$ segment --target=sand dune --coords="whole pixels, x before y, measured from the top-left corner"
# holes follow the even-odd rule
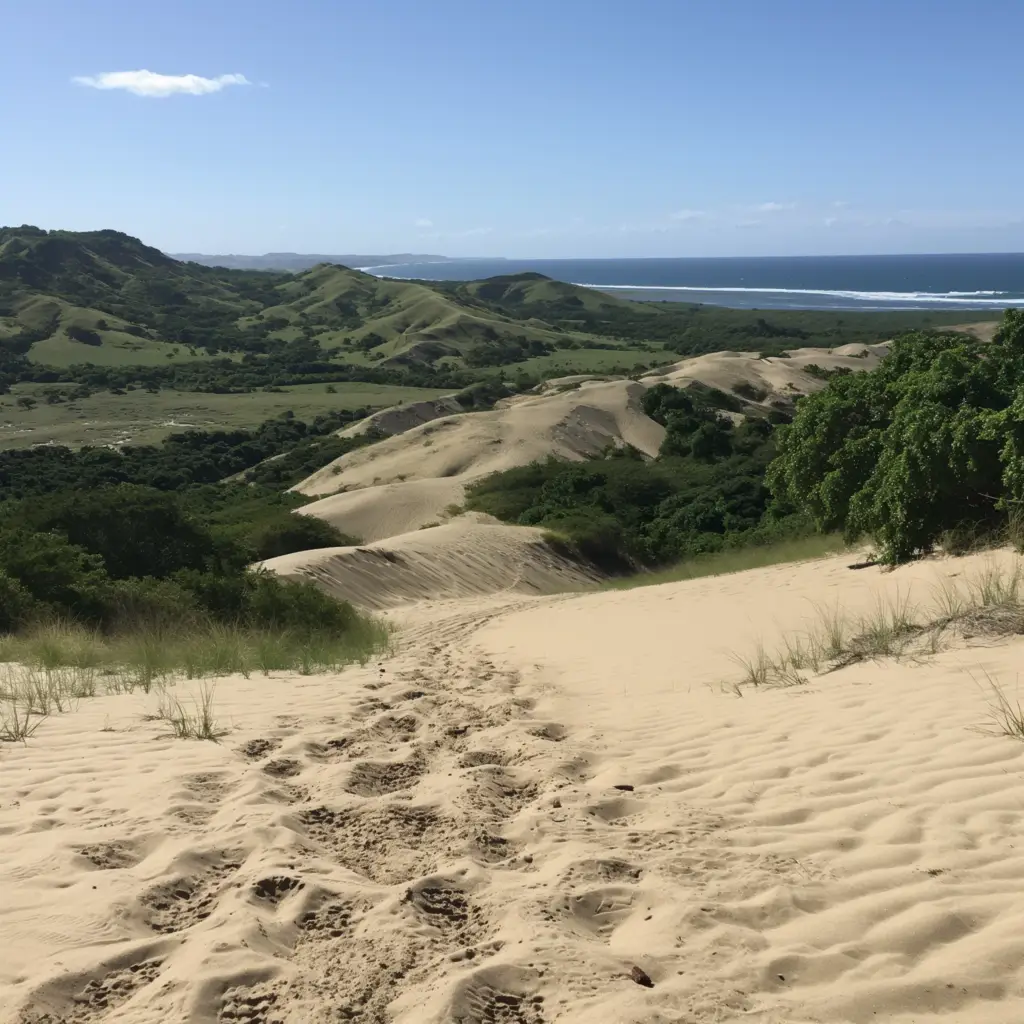
[[[815,365],[824,370],[847,369],[854,372],[875,369],[888,351],[887,342],[873,345],[851,344],[828,350],[808,348],[790,350],[784,357],[761,358],[755,353],[717,352],[681,361],[669,369],[644,377],[643,381],[649,384],[657,382],[680,386],[696,382],[744,397],[751,388],[764,396],[751,404],[765,404],[772,398],[792,399],[796,396],[813,393],[825,386],[825,380],[807,371],[807,367]]]
[[[434,400],[408,403],[379,410],[336,433],[341,437],[356,437],[374,429],[388,436],[404,432],[416,426],[447,415],[459,414],[464,411],[454,397],[445,397]]]
[[[684,360],[636,382],[580,375],[549,381],[537,392],[503,400],[492,412],[453,413],[454,398],[384,410],[342,433],[358,434],[372,422],[392,437],[346,455],[299,483],[293,490],[322,499],[302,508],[301,513],[313,515],[368,543],[446,520],[452,508],[463,505],[467,485],[487,475],[549,457],[580,459],[592,456],[611,444],[629,444],[652,456],[657,453],[665,430],[641,412],[640,401],[645,389],[660,382],[683,388],[695,382],[731,392],[752,408],[766,409],[772,404],[790,404],[795,397],[823,388],[825,381],[805,369],[813,363],[824,369],[868,370],[878,365],[888,346],[847,345],[834,350],[796,349],[784,357],[759,358],[757,354],[722,352]]]
[[[304,506],[301,513],[321,517],[344,531],[370,542],[443,520],[447,507],[463,503],[465,485],[487,475],[552,455],[573,460],[595,455],[612,443],[626,443],[652,455],[657,454],[665,429],[644,415],[639,404],[645,385],[619,380],[584,384],[578,390],[551,396],[525,396],[491,411],[442,417],[343,456],[293,488],[309,496],[338,494],[337,498]],[[356,498],[354,494],[371,488],[373,493]]]
[[[600,579],[581,565],[556,553],[545,541],[541,529],[504,525],[479,514],[469,514],[450,524],[422,530],[359,547],[328,548],[280,556],[261,564],[283,576],[315,580],[326,592],[370,610],[388,609],[423,600],[453,599],[501,593],[550,594],[591,586]]]
[[[666,1024],[670,1021],[775,1024],[1018,1024],[1024,1017],[1024,853],[1021,785],[1024,743],[986,733],[985,672],[1012,688],[1024,642],[961,647],[919,663],[860,663],[796,688],[732,694],[717,684],[737,674],[728,652],[775,639],[833,601],[856,611],[895,591],[926,599],[934,581],[962,578],[985,559],[934,560],[888,574],[871,569],[851,573],[842,558],[628,592],[420,603],[401,612],[401,648],[389,662],[328,677],[225,678],[216,687],[216,713],[230,730],[218,744],[172,740],[143,716],[156,702],[142,693],[83,701],[78,711],[46,721],[27,745],[4,746],[0,794],[0,922],[0,1022],[147,1024],[171,1021],[283,1024],[353,1020],[385,1024]]]

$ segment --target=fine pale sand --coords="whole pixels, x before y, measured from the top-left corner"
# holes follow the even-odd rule
[[[280,556],[261,563],[281,576],[313,580],[330,594],[367,609],[382,610],[419,601],[435,601],[505,593],[550,594],[592,587],[600,578],[577,562],[558,554],[545,542],[543,529],[503,525],[482,515],[469,513],[447,524],[394,537],[363,546],[320,549]]]
[[[926,603],[936,582],[961,581],[997,556],[927,561],[887,574],[872,568],[850,572],[849,556],[631,591],[533,597],[513,594],[404,605],[391,612],[403,630],[393,659],[326,677],[226,678],[216,684],[216,714],[230,731],[217,743],[170,739],[159,722],[143,720],[156,695],[104,696],[45,722],[27,745],[5,745],[0,753],[0,1021],[84,1024],[195,1022],[419,1024],[841,1024],[1019,1024],[1024,1018],[1024,744],[988,730],[986,679],[997,679],[1013,696],[1024,641],[959,647],[920,662],[859,663],[790,689],[732,691],[740,671],[729,657],[803,626],[822,607],[862,612],[896,591]]]

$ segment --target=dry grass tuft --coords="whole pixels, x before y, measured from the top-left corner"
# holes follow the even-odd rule
[[[227,731],[218,725],[213,714],[214,687],[203,684],[188,705],[180,698],[165,691],[161,695],[157,710],[153,718],[168,724],[176,738],[210,740],[216,742]]]
[[[890,599],[878,601],[870,613],[857,617],[843,615],[838,608],[819,612],[816,620],[806,632],[786,635],[774,656],[760,642],[751,657],[732,656],[745,672],[739,686],[789,686],[808,681],[811,676],[835,671],[860,661],[890,658],[934,656],[955,641],[988,640],[1024,634],[1024,563],[1018,561],[1008,571],[992,563],[957,587],[949,580],[933,592],[931,606],[923,609],[912,604],[907,594],[898,593]]]

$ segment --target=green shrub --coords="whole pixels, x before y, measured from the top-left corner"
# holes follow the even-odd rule
[[[287,519],[270,523],[256,532],[251,541],[256,559],[263,560],[295,552],[331,547],[350,546],[358,542],[354,538],[348,537],[326,522],[315,517],[291,513]]]
[[[27,622],[36,612],[37,604],[32,595],[18,580],[0,569],[0,632],[12,631]]]

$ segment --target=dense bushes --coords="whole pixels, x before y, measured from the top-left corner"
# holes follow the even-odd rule
[[[256,552],[261,556],[346,540],[324,523],[299,517],[265,526],[247,543],[212,513],[200,516],[174,495],[133,485],[122,484],[90,491],[52,494],[45,503],[10,503],[0,521],[0,629],[10,629],[34,617],[64,616],[109,629],[134,621],[179,623],[191,619],[314,631],[342,631],[353,622],[355,613],[309,584],[285,581],[273,575],[245,568]]]
[[[256,430],[202,431],[191,430],[171,435],[158,445],[127,445],[114,449],[107,447],[86,447],[76,450],[54,445],[0,451],[0,502],[70,488],[85,490],[118,483],[133,483],[177,492],[192,485],[212,483],[246,471],[249,481],[286,488],[339,456],[376,439],[372,433],[349,439],[334,437],[332,432],[367,414],[365,409],[350,413],[343,411],[320,415],[308,424],[287,413],[264,422]]]
[[[747,419],[736,427],[696,395],[661,385],[649,390],[643,399],[645,412],[667,427],[659,458],[651,461],[631,449],[611,449],[601,458],[577,463],[552,459],[492,475],[469,489],[468,506],[509,522],[546,527],[595,563],[613,571],[640,566],[657,566],[739,543],[766,541],[813,529],[807,519],[792,516],[792,510],[780,504],[769,509],[770,497],[762,478],[774,451],[771,424],[759,419]]]
[[[778,457],[767,477],[775,495],[799,505],[824,529],[842,529],[849,535],[869,534],[877,539],[884,561],[896,563],[932,549],[945,534],[981,534],[1001,529],[1024,502],[1024,310],[1008,310],[994,344],[988,347],[961,335],[912,334],[894,341],[889,357],[871,373],[833,377],[823,391],[800,402],[793,424],[781,432]]]

